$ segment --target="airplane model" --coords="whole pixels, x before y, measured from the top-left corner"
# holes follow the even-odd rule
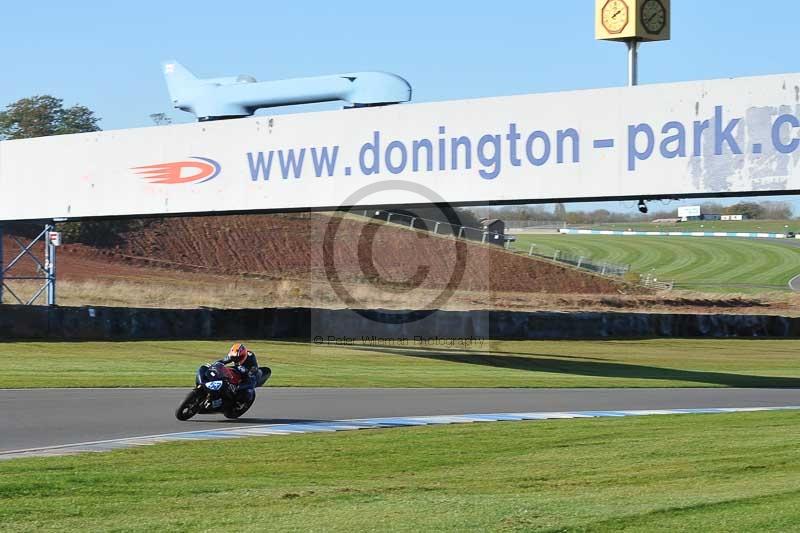
[[[262,82],[249,75],[200,79],[175,60],[163,62],[163,70],[171,100],[174,107],[194,114],[201,121],[206,121],[245,117],[253,114],[257,109],[282,106],[323,102],[342,101],[354,107],[376,106],[408,102],[411,98],[411,87],[406,80],[394,74],[372,71]]]

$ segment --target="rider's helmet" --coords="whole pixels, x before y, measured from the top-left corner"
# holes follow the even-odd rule
[[[246,360],[248,355],[248,351],[244,344],[240,343],[236,343],[231,346],[228,356],[231,361],[235,362],[235,364],[240,365],[244,364],[245,360]]]

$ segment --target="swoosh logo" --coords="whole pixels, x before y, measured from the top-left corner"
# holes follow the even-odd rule
[[[217,177],[221,170],[220,164],[212,159],[201,157],[191,157],[192,161],[186,161],[172,162],[131,168],[138,174],[153,184],[171,184],[204,183]]]

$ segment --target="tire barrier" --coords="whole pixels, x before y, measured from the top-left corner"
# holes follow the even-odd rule
[[[242,310],[192,309],[186,310],[97,307],[56,307],[0,305],[0,340],[59,340],[230,339],[270,339],[303,340],[323,344],[395,343],[410,342],[442,346],[448,343],[463,343],[471,340],[608,339],[672,337],[695,338],[769,337],[778,338],[800,338],[800,318],[764,315],[701,314],[667,314],[592,312],[565,313],[559,312],[467,311],[406,311],[406,315],[419,313],[419,320],[405,321],[391,320],[398,311],[297,308],[273,308]]]

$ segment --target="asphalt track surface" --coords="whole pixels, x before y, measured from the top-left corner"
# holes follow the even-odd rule
[[[244,425],[386,417],[514,412],[548,412],[586,410],[678,409],[736,407],[767,407],[800,405],[800,389],[448,389],[343,389],[321,388],[259,388],[257,401],[244,418],[229,421],[220,415],[202,415],[184,423],[174,419],[174,411],[189,389],[32,389],[0,390],[0,452],[177,432],[216,429]]]

